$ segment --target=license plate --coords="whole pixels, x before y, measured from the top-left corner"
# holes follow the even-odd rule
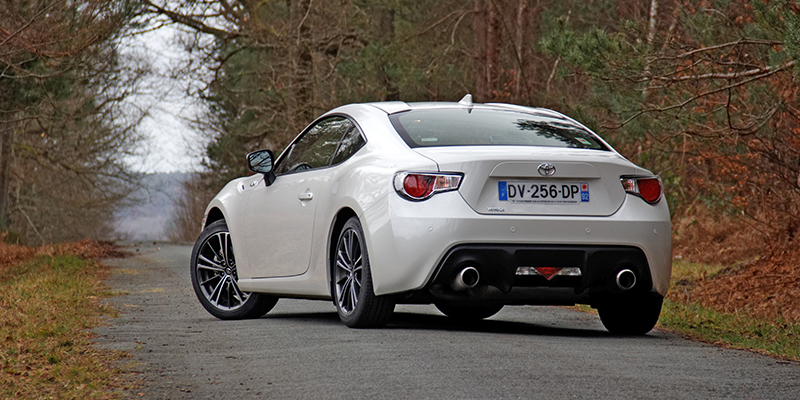
[[[559,204],[577,204],[590,201],[589,183],[553,182],[552,181],[546,182],[524,181],[517,182],[509,181],[502,181],[498,183],[498,197],[500,201],[506,201],[514,203],[536,203]]]

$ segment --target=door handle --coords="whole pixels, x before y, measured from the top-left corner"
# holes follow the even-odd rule
[[[298,197],[299,200],[304,201],[312,200],[313,198],[313,193],[309,192],[303,192],[305,193],[301,193]]]

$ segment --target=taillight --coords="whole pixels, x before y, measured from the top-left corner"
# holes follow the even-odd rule
[[[426,173],[403,172],[396,174],[394,184],[396,191],[403,196],[412,200],[423,200],[428,198],[437,193],[454,190],[458,190],[462,176],[461,174],[441,173]]]
[[[659,202],[663,194],[663,186],[660,177],[621,177],[621,182],[626,192],[640,197],[650,204],[655,204]]]

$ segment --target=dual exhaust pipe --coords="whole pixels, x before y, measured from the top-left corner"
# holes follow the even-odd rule
[[[477,269],[471,266],[468,266],[463,268],[459,271],[451,282],[450,286],[455,291],[465,291],[476,287],[480,280],[480,274]],[[619,289],[625,291],[631,290],[637,284],[637,278],[635,273],[631,270],[626,268],[616,273],[615,282]]]

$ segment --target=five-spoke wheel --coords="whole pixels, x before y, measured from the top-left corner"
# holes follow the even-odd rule
[[[238,278],[235,259],[229,231],[224,221],[216,221],[206,228],[196,242],[193,250],[191,262],[191,273],[192,283],[196,294],[201,303],[208,312],[220,319],[233,319],[256,318],[265,314],[274,306],[277,301],[275,297],[240,291],[238,284]]]

